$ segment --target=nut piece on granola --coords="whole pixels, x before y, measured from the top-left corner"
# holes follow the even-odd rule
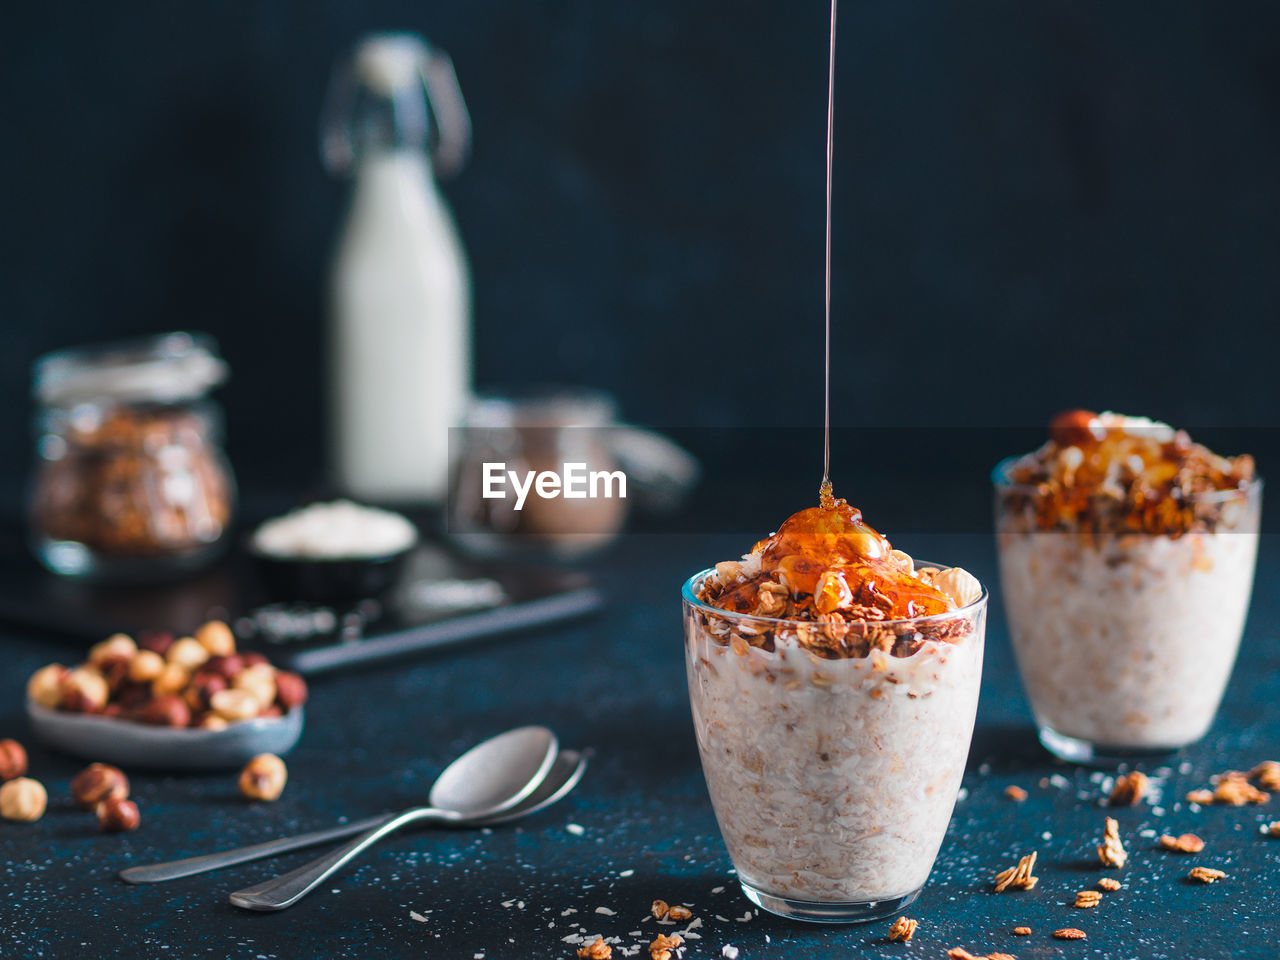
[[[1148,790],[1149,781],[1146,775],[1139,771],[1134,771],[1117,778],[1108,802],[1112,806],[1136,806]]]
[[[1097,846],[1098,857],[1103,865],[1113,867],[1123,867],[1127,859],[1127,853],[1120,839],[1118,831],[1118,822],[1113,818],[1107,817],[1105,823],[1103,842]]]
[[[1185,798],[1188,803],[1196,804],[1202,806],[1212,805],[1215,799],[1214,792],[1206,789],[1197,789],[1187,793]]]
[[[1120,881],[1109,877],[1105,877],[1097,880],[1097,886],[1103,890],[1108,891],[1115,891],[1121,889],[1122,885]]]
[[[1033,852],[1020,859],[1017,865],[1000,872],[995,878],[994,887],[995,892],[1000,893],[1007,889],[1030,890],[1034,888],[1039,879],[1031,874],[1037,857],[1037,852]]]
[[[1261,763],[1252,770],[1249,775],[1251,779],[1256,780],[1262,789],[1273,792],[1280,792],[1280,761],[1268,760]]]
[[[1017,936],[1030,936],[1033,930],[1027,926],[1018,926],[1013,929],[1012,933]]]
[[[892,925],[888,932],[888,939],[892,942],[907,942],[911,940],[918,926],[918,921],[901,915]]]
[[[1015,802],[1022,802],[1026,799],[1028,795],[1026,790],[1016,785],[1008,785],[1004,791],[1004,795]]]
[[[1225,872],[1217,869],[1204,867],[1195,867],[1189,872],[1188,877],[1193,880],[1206,884],[1210,884],[1214,883],[1218,880],[1226,877]]]
[[[655,919],[662,920],[667,918],[670,908],[668,904],[663,900],[654,900],[651,906],[651,914]]]
[[[1176,837],[1169,835],[1162,835],[1159,839],[1159,843],[1162,849],[1173,852],[1193,854],[1201,852],[1205,845],[1204,841],[1195,834],[1187,833]]]
[[[595,941],[578,949],[576,953],[579,958],[585,958],[585,960],[611,960],[612,954],[612,947],[604,941],[603,937],[597,937]]]
[[[672,952],[682,944],[683,940],[679,935],[668,936],[660,934],[650,943],[648,948],[651,960],[671,960]]]
[[[1074,904],[1076,908],[1086,909],[1095,907],[1101,902],[1102,894],[1095,890],[1084,890],[1077,892]]]
[[[1055,939],[1070,940],[1081,940],[1086,939],[1086,932],[1077,928],[1063,928],[1054,931],[1052,935]]]

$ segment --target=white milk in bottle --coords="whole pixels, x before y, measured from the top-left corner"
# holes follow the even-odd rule
[[[337,246],[330,287],[332,463],[337,483],[359,499],[413,503],[440,503],[446,495],[449,429],[459,423],[469,395],[471,379],[471,295],[467,261],[451,216],[436,187],[435,175],[453,173],[465,159],[471,130],[449,59],[412,34],[380,34],[363,39],[349,63],[341,66],[330,89],[323,134],[324,157],[331,172],[354,174],[351,207]]]

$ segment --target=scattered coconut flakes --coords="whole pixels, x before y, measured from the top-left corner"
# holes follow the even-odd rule
[[[419,922],[428,922],[428,918],[425,916],[415,911],[410,911],[410,916],[412,920]]]
[[[617,912],[607,907],[599,906],[595,908],[595,913],[608,916],[615,916]]]
[[[749,909],[742,917],[736,918],[737,922],[743,923],[751,921],[753,918],[753,914]]]
[[[570,833],[576,836],[581,836],[585,834],[585,828],[581,825],[571,822],[566,825],[566,830]]]
[[[722,922],[730,922],[730,918],[717,914],[716,913],[715,919]]]
[[[501,906],[505,908],[511,908],[517,902],[514,898],[510,900],[504,901],[501,902]]]
[[[726,888],[723,886],[718,886],[711,889],[711,894],[717,894],[723,892]]]
[[[577,908],[570,907],[560,912],[560,916],[564,917],[578,912]]]
[[[727,960],[736,960],[739,956],[739,950],[734,946],[726,943],[721,950],[721,956]]]
[[[628,869],[620,872],[618,875],[620,877],[629,877],[634,875],[634,869]]]

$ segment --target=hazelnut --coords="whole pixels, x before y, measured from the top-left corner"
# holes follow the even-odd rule
[[[6,819],[18,821],[35,821],[43,817],[47,804],[47,794],[43,785],[34,779],[20,777],[4,783],[0,788],[0,816]]]
[[[0,741],[0,781],[6,781],[23,776],[26,772],[28,764],[26,751],[18,741],[6,738]]]
[[[83,809],[93,809],[101,802],[110,798],[128,798],[130,787],[128,779],[121,770],[113,766],[101,763],[94,763],[83,770],[72,779],[70,786],[72,798]]]
[[[142,706],[152,698],[151,684],[131,683],[125,683],[116,694],[115,701],[126,713]]]
[[[190,681],[190,674],[184,667],[173,663],[168,663],[159,677],[151,682],[151,691],[154,696],[161,697],[178,693],[184,689]]]
[[[74,712],[87,713],[95,713],[100,712],[109,699],[109,687],[105,678],[93,668],[81,666],[69,671],[61,683],[61,705],[63,709]]]
[[[1082,447],[1096,442],[1099,438],[1095,425],[1096,414],[1091,411],[1078,409],[1063,411],[1053,417],[1049,425],[1049,436],[1061,447],[1073,446]]]
[[[241,657],[235,654],[226,656],[215,656],[210,658],[202,669],[219,675],[229,680],[242,671],[247,666]]]
[[[147,631],[139,635],[137,642],[139,648],[154,652],[164,657],[174,642],[173,634],[163,631]]]
[[[201,672],[192,678],[184,693],[184,698],[190,708],[194,711],[204,711],[209,708],[212,695],[223,690],[227,689],[227,679],[217,674]]]
[[[217,715],[230,722],[249,719],[257,715],[262,705],[256,697],[248,691],[236,689],[226,689],[213,694],[210,699],[210,706]]]
[[[283,760],[273,754],[261,754],[254,757],[242,770],[238,782],[240,791],[245,798],[268,801],[274,801],[281,795],[287,780],[287,769]]]
[[[277,692],[274,667],[264,664],[259,664],[245,669],[232,679],[231,684],[235,689],[244,690],[254,695],[260,706],[272,704],[276,700]]]
[[[136,803],[128,799],[117,797],[108,797],[96,805],[95,809],[100,830],[104,832],[122,832],[135,830],[140,824],[140,814]]]
[[[204,664],[210,657],[209,651],[195,639],[190,637],[183,637],[173,643],[166,655],[167,662],[183,667],[188,671],[193,671]]]
[[[195,637],[212,656],[229,656],[235,653],[236,646],[234,634],[227,624],[222,621],[214,620],[204,624],[195,632]]]
[[[202,729],[213,730],[225,730],[228,726],[228,722],[223,718],[212,712],[201,715],[194,725]]]
[[[243,662],[243,667],[246,668],[262,664],[270,664],[269,659],[263,654],[251,651],[240,654],[241,659]]]
[[[31,701],[48,709],[55,709],[60,706],[62,699],[62,683],[69,671],[63,665],[54,663],[41,668],[30,677],[27,686],[27,695]]]
[[[164,658],[157,652],[150,650],[142,649],[137,652],[130,662],[128,674],[130,680],[136,683],[150,683],[163,673],[166,665]]]
[[[124,634],[116,634],[91,647],[88,654],[88,663],[102,670],[107,664],[119,660],[129,661],[139,649],[133,639]]]
[[[278,671],[275,676],[276,690],[276,702],[286,712],[304,704],[307,700],[308,690],[306,683],[301,676],[295,673],[283,671]]]
[[[185,701],[179,696],[170,694],[158,697],[148,703],[141,709],[139,717],[143,722],[155,725],[175,727],[185,727],[189,725],[191,718],[191,712]]]

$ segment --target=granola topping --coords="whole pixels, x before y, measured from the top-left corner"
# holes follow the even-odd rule
[[[1008,785],[1004,792],[1005,796],[1016,802],[1022,802],[1026,799],[1028,795],[1026,790],[1016,785]]]
[[[1074,904],[1076,908],[1086,909],[1095,907],[1102,901],[1102,894],[1095,890],[1084,890],[1077,892]]]
[[[1226,459],[1191,441],[1187,433],[1144,418],[1078,410],[1061,413],[1050,422],[1050,438],[1039,450],[1006,464],[1001,492],[1012,514],[1027,517],[1028,529],[1059,530],[1086,533],[1150,533],[1177,537],[1192,531],[1213,531],[1223,522],[1226,505],[1233,499],[1206,495],[1249,488],[1255,479],[1255,463],[1248,454]]]
[[[877,650],[894,657],[910,657],[929,640],[960,643],[967,632],[963,619],[916,623],[900,623],[955,611],[977,601],[983,593],[980,583],[964,569],[915,568],[914,560],[863,521],[861,511],[838,498],[826,505],[801,510],[786,520],[776,533],[761,541],[740,561],[723,561],[698,585],[697,596],[704,603],[734,613],[787,622],[774,624],[745,621],[723,641],[727,645],[763,648],[772,651],[779,642],[796,644],[814,655],[828,659],[863,658]]]
[[[1103,890],[1108,891],[1115,891],[1121,889],[1122,885],[1121,882],[1113,878],[1105,877],[1097,880],[1097,886]]]
[[[891,926],[887,935],[890,942],[907,942],[911,940],[918,926],[918,921],[901,915]]]
[[[1123,867],[1127,859],[1127,853],[1120,839],[1118,831],[1118,822],[1113,818],[1106,818],[1103,840],[1098,846],[1097,850],[1100,861],[1106,866]]]
[[[1053,931],[1053,937],[1057,939],[1068,940],[1081,940],[1086,939],[1086,933],[1082,930],[1075,928],[1063,928]]]
[[[1250,778],[1257,781],[1259,786],[1265,791],[1280,792],[1280,761],[1269,760],[1261,763],[1249,773]]]
[[[1012,933],[1017,936],[1030,936],[1033,930],[1027,926],[1018,926],[1013,929]]]

